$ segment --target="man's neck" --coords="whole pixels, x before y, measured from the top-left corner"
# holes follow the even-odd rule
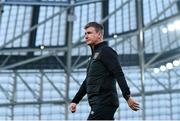
[[[103,42],[103,40],[99,41],[96,43],[89,45],[90,46],[93,51],[95,47],[97,44],[98,46],[98,44]]]
[[[103,40],[100,40],[98,41],[91,46],[94,46],[98,44],[103,42]]]

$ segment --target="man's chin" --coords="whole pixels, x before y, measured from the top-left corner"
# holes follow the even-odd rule
[[[92,45],[92,43],[90,42],[86,42],[87,45]]]

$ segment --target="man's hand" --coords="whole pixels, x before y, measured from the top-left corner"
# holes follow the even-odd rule
[[[128,104],[130,108],[134,111],[136,111],[140,109],[138,102],[137,102],[130,96],[128,100],[127,101]]]
[[[76,112],[76,105],[78,104],[74,103],[71,103],[70,105],[70,109],[72,113]]]

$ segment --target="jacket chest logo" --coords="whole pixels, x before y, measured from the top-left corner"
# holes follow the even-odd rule
[[[97,59],[100,53],[98,52],[96,52],[93,57],[93,59]]]

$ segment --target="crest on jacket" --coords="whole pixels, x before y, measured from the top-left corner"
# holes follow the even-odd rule
[[[98,52],[96,52],[93,57],[93,59],[97,59],[100,53]]]

